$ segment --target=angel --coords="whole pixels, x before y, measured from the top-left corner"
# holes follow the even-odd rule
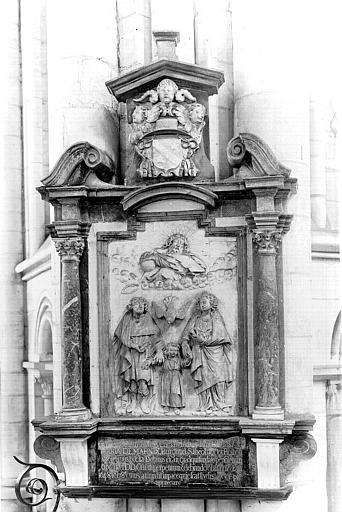
[[[148,118],[149,111],[141,105],[137,105],[133,112],[132,117],[132,132],[129,137],[129,139],[132,144],[136,144],[144,135],[146,133],[152,129],[152,126]]]
[[[182,323],[190,309],[191,304],[191,300],[187,301],[182,305],[179,305],[179,298],[175,296],[166,296],[163,300],[162,304],[152,303],[151,310],[151,314],[155,322],[158,326],[162,334],[163,344],[158,344],[156,354],[154,358],[154,363],[161,364],[164,360],[164,349],[169,344],[173,344],[177,342],[177,328]],[[185,359],[191,359],[191,349],[186,341],[182,343],[181,350]]]
[[[151,106],[150,113],[148,117],[148,122],[155,122],[161,115],[162,117],[169,116],[177,116],[175,109],[179,103],[184,103],[185,101],[192,102],[196,102],[196,98],[191,93],[185,89],[179,89],[176,83],[169,79],[163,79],[157,86],[156,90],[148,90],[140,97],[133,100],[136,103],[150,102]]]
[[[179,298],[175,296],[165,296],[163,300],[162,304],[152,303],[152,314],[155,315],[157,324],[158,324],[162,332],[166,329],[172,324],[178,326],[185,317],[189,308],[191,301],[186,301],[183,305],[179,305]]]

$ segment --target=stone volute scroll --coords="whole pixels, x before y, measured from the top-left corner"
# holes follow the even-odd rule
[[[240,178],[248,177],[275,176],[279,175],[289,178],[291,170],[279,162],[267,144],[254,134],[246,133],[241,133],[227,144],[227,156],[229,164],[233,167],[233,175],[230,180]]]
[[[117,180],[117,172],[116,165],[111,156],[106,152],[94,146],[87,142],[79,142],[69,147],[58,160],[49,176],[41,181],[45,187],[54,187],[86,184],[94,186],[105,186],[105,184],[115,184]]]

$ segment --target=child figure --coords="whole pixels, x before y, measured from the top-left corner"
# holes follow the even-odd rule
[[[161,403],[165,414],[172,412],[178,415],[180,414],[180,409],[184,407],[183,396],[182,369],[190,364],[190,356],[182,358],[179,344],[172,342],[165,345],[163,349],[163,357],[161,373]]]

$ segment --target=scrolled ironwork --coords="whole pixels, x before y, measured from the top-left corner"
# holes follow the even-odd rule
[[[15,491],[18,501],[31,507],[35,507],[52,499],[51,497],[47,497],[49,489],[48,485],[44,479],[36,477],[32,478],[26,483],[23,482],[32,470],[39,468],[42,469],[51,475],[56,485],[60,484],[60,481],[55,471],[50,467],[46,465],[37,463],[27,463],[22,461],[15,456],[14,459],[20,464],[27,467],[19,474],[15,484]],[[56,501],[52,510],[52,512],[56,512],[58,508],[60,500],[60,495],[58,490],[54,489],[54,493],[56,494]],[[30,495],[39,497],[38,501],[31,503],[31,497],[24,497],[22,494],[22,487]]]

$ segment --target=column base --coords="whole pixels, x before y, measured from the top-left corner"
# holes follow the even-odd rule
[[[74,422],[87,421],[93,418],[91,411],[85,407],[78,408],[63,408],[55,417],[55,421],[66,422]]]
[[[264,407],[256,406],[252,414],[252,418],[254,419],[261,420],[284,420],[284,411],[280,406],[270,407]]]

